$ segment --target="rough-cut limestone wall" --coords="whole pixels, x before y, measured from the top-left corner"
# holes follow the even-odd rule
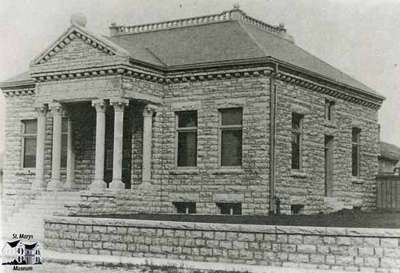
[[[127,210],[117,207],[115,212],[134,212],[139,210],[134,206],[145,207],[150,204],[151,211],[168,213],[175,212],[172,201],[193,201],[197,203],[197,213],[214,214],[218,213],[215,203],[222,195],[225,201],[242,202],[243,214],[264,214],[268,213],[269,159],[269,78],[237,78],[228,80],[217,80],[172,84],[165,87],[165,103],[159,107],[153,120],[152,159],[152,195],[146,195],[149,199],[139,204],[137,194],[141,195],[141,189],[149,187],[139,187],[141,182],[142,152],[142,105],[134,105],[130,111],[132,122],[132,184],[132,191],[126,193],[123,206],[131,208]],[[375,207],[375,175],[377,171],[378,128],[376,111],[362,106],[339,99],[330,97],[304,88],[277,81],[277,155],[276,194],[281,200],[281,213],[290,213],[290,206],[294,204],[305,204],[304,213],[316,213],[329,210],[330,203],[337,202],[348,208],[361,205],[365,210]],[[243,168],[225,169],[218,167],[218,108],[243,107]],[[198,166],[194,168],[176,168],[175,163],[175,111],[198,110]],[[300,173],[291,171],[291,112],[304,113],[303,132],[303,168]],[[334,167],[333,198],[326,199],[324,195],[324,135],[334,136]],[[359,127],[361,131],[361,175],[358,180],[351,177],[351,127]],[[324,118],[324,106],[326,97],[335,101],[335,122],[327,123]],[[137,87],[145,85],[136,83]]]
[[[53,217],[45,221],[45,243],[48,249],[60,252],[102,255],[151,257],[201,261],[282,266],[368,272],[400,272],[400,231],[393,229],[328,228],[322,227],[273,226],[222,224],[204,223],[149,221],[139,220],[111,219],[73,217]]]
[[[243,77],[245,78],[220,79],[170,84],[165,88],[165,101],[159,116],[162,123],[162,151],[153,146],[154,158],[162,158],[161,212],[172,212],[176,209],[171,204],[175,201],[192,201],[197,203],[197,212],[203,214],[215,214],[219,213],[215,202],[223,200],[227,202],[242,202],[242,214],[266,214],[268,210],[268,185],[269,163],[268,155],[269,145],[268,131],[269,109],[269,79],[265,77]],[[242,166],[231,168],[220,168],[219,163],[219,147],[218,143],[219,127],[219,115],[218,108],[243,107],[243,127]],[[175,112],[183,110],[197,110],[198,119],[197,144],[197,167],[189,168],[176,168],[176,122]],[[158,178],[158,170],[153,168],[157,173]]]
[[[361,204],[363,208],[373,208],[375,204],[375,176],[377,172],[378,164],[377,157],[379,136],[376,111],[344,100],[325,95],[283,82],[277,81],[277,160],[277,171],[276,194],[280,198],[283,212],[290,212],[290,204],[305,204],[305,213],[316,213],[324,209],[324,138],[326,134],[334,137],[333,188],[333,195],[338,201],[342,201],[350,207]],[[291,115],[293,111],[304,115],[303,124],[303,168],[300,174],[291,171]],[[360,179],[352,179],[351,164],[351,136],[352,127],[357,127],[361,129],[360,152]],[[325,121],[324,114],[325,98],[335,101],[334,111],[335,121],[330,123]]]
[[[35,110],[32,105],[33,95],[20,95],[18,96],[10,96],[6,98],[6,110],[5,133],[5,145],[6,149],[4,159],[3,167],[4,171],[3,182],[3,194],[2,198],[3,214],[6,217],[21,205],[30,200],[35,194],[30,191],[32,182],[34,178],[35,170],[22,168],[22,158],[23,154],[22,145],[22,139],[21,135],[22,131],[22,120],[32,119],[35,115]],[[47,144],[45,148],[49,148]]]

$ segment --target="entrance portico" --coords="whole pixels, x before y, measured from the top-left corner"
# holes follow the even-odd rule
[[[60,190],[71,189],[88,189],[92,191],[102,191],[108,188],[112,190],[120,190],[130,188],[132,183],[137,184],[143,181],[147,182],[151,180],[152,120],[157,107],[149,102],[124,98],[102,99],[96,99],[88,101],[63,101],[44,103],[36,107],[38,123],[36,178],[32,185],[34,189]],[[129,153],[134,152],[143,157],[140,170],[142,174],[141,181],[131,181],[131,166]],[[126,140],[140,137],[143,150],[139,152],[132,149],[132,141]],[[49,150],[49,136],[46,143],[46,135],[49,121],[52,121],[51,154]],[[129,135],[134,125],[138,120],[142,129],[139,135]],[[112,181],[106,182],[105,175],[107,171],[106,166],[112,166]],[[67,125],[67,139],[62,138],[62,128],[65,121]],[[50,170],[45,169],[45,161],[51,155],[51,163]],[[61,165],[61,156],[66,152],[67,159],[63,169]],[[132,118],[132,113],[141,117]],[[50,181],[46,184],[46,179],[50,175]],[[111,148],[111,155],[106,153]],[[77,180],[79,185],[74,185]],[[106,117],[111,116],[111,120]]]

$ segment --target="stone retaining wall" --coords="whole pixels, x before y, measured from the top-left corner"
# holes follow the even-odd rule
[[[49,249],[61,252],[102,255],[149,257],[201,261],[281,266],[370,272],[400,272],[400,230],[390,229],[332,228],[318,227],[274,226],[178,222],[74,217],[53,217],[45,220],[45,243]]]

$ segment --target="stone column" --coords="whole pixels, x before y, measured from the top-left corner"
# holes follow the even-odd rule
[[[35,179],[32,185],[32,190],[39,190],[45,188],[44,175],[44,170],[45,148],[46,122],[46,117],[47,109],[46,105],[42,104],[42,105],[36,107],[37,117],[37,122],[36,157],[36,168]]]
[[[62,111],[63,111],[61,103],[52,103],[50,107],[53,117],[53,132],[52,155],[52,163],[51,180],[47,187],[49,191],[50,190],[57,190],[62,188],[60,177],[61,177],[61,150],[62,128]]]
[[[75,153],[73,145],[73,140],[72,121],[70,116],[68,117],[67,126],[67,155],[67,165],[66,170],[67,168],[66,181],[65,188],[67,189],[71,189],[73,185],[74,181]]]
[[[125,99],[115,99],[110,101],[111,104],[114,108],[114,134],[113,157],[113,179],[110,184],[110,188],[118,190],[119,189],[124,189],[125,185],[122,181],[122,168],[123,146],[123,131],[124,109],[129,103],[129,100]]]
[[[96,110],[96,135],[95,158],[95,177],[92,183],[89,188],[91,191],[95,191],[102,190],[106,188],[106,184],[104,181],[104,169],[105,147],[105,125],[106,119],[105,115],[106,105],[103,99],[93,100],[92,105]]]
[[[144,183],[148,182],[147,183],[151,181],[151,169],[152,147],[152,119],[154,114],[156,110],[155,106],[150,104],[145,106],[143,113],[143,149],[142,162],[143,160],[142,167],[142,182]]]

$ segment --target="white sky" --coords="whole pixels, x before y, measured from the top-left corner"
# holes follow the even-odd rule
[[[400,145],[400,0],[167,0],[84,0],[71,0],[67,1],[55,0],[0,0],[0,82],[28,69],[29,62],[66,30],[69,25],[70,15],[76,12],[84,13],[88,20],[87,28],[97,33],[108,34],[108,26],[113,22],[129,25],[202,15],[219,13],[232,8],[233,4],[239,3],[241,9],[251,16],[272,24],[285,23],[288,32],[294,36],[297,44],[317,56],[368,85],[387,98],[379,114],[381,126],[381,140]],[[0,94],[0,152],[4,147],[4,128],[5,106],[4,98]]]

